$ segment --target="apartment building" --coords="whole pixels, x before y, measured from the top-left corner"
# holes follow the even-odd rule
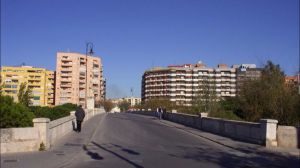
[[[37,68],[30,66],[21,66],[17,67],[9,66],[2,66],[1,69],[1,79],[0,79],[2,87],[2,94],[12,96],[17,103],[18,99],[17,97],[18,93],[21,83],[27,83],[27,87],[31,89],[33,97],[31,103],[35,106],[54,106],[54,72],[43,68]]]
[[[299,76],[286,76],[285,79],[285,84],[290,85],[297,85],[299,82]]]
[[[109,99],[116,105],[124,101],[126,101],[131,105],[129,106],[134,106],[140,104],[141,102],[141,98],[135,97],[125,97],[123,98]]]
[[[232,67],[236,69],[236,83],[237,95],[246,80],[252,80],[257,79],[261,77],[262,68],[257,68],[255,64],[242,64],[238,65],[233,65]]]
[[[210,68],[201,62],[199,62],[196,64],[172,65],[165,68],[158,67],[145,71],[142,78],[142,101],[148,100],[152,98],[166,98],[179,104],[190,106],[195,97],[199,95],[200,91],[204,89],[205,85],[207,85],[211,88],[214,88],[215,92],[218,97],[231,97],[236,96],[236,68],[230,68],[225,64],[219,64],[217,68]]]
[[[101,58],[97,57],[78,53],[68,52],[57,52],[56,77],[56,84],[55,105],[70,103],[81,105],[86,108],[86,98],[93,98],[95,102],[101,100],[104,98],[105,90],[104,92],[103,70]]]
[[[130,103],[130,106],[134,106],[140,104],[141,102],[141,98],[133,97],[126,97],[122,99]]]

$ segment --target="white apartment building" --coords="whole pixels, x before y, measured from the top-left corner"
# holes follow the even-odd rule
[[[142,81],[142,101],[148,100],[152,98],[166,98],[170,100],[179,104],[190,106],[194,98],[199,95],[199,91],[203,89],[203,86],[206,81],[209,81],[211,87],[215,88],[216,95],[219,97],[232,97],[236,96],[236,68],[230,68],[223,64],[219,64],[217,68],[209,68],[205,66],[202,62],[196,64],[172,65],[165,68],[155,68],[145,71]]]
[[[137,105],[141,103],[141,98],[133,97],[126,97],[122,99],[125,100],[130,103],[131,106],[133,106]]]

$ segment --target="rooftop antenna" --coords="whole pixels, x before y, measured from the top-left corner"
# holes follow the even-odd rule
[[[130,90],[131,94],[131,97],[133,97],[133,90],[132,86]]]
[[[89,42],[87,42],[86,45],[86,51],[88,55],[92,56],[94,54],[93,49],[93,45],[94,47],[93,43]]]

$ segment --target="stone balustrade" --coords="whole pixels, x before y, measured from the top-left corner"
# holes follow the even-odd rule
[[[56,141],[72,131],[76,128],[75,111],[71,111],[69,116],[65,117],[55,120],[51,121],[47,118],[37,118],[33,119],[33,127],[19,128],[15,128],[1,129],[1,153],[25,152],[30,151],[38,151],[42,142],[48,150]],[[83,121],[86,121],[94,116],[98,114],[105,113],[104,109],[97,109],[89,110],[85,109],[86,115]]]
[[[179,113],[170,113],[168,112],[163,114],[163,119],[167,120],[205,131],[213,133],[232,138],[237,140],[263,145],[267,147],[273,147],[300,148],[300,128],[289,126],[283,126],[277,125],[279,121],[271,119],[261,119],[259,123],[251,122],[239,121],[222,119],[218,118],[207,117],[207,113],[201,113],[198,115],[194,115]],[[134,111],[130,113],[152,116],[157,116],[157,112],[153,111]]]

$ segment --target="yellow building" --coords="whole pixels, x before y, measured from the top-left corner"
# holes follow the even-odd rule
[[[17,95],[21,84],[22,83],[26,82],[28,87],[32,90],[32,94],[33,96],[32,101],[32,105],[37,106],[54,106],[54,72],[47,70],[43,68],[37,68],[29,66],[14,67],[10,66],[2,66],[1,69],[1,76],[0,81],[2,88],[2,92],[4,95],[8,95],[13,97],[15,101],[18,101]]]

